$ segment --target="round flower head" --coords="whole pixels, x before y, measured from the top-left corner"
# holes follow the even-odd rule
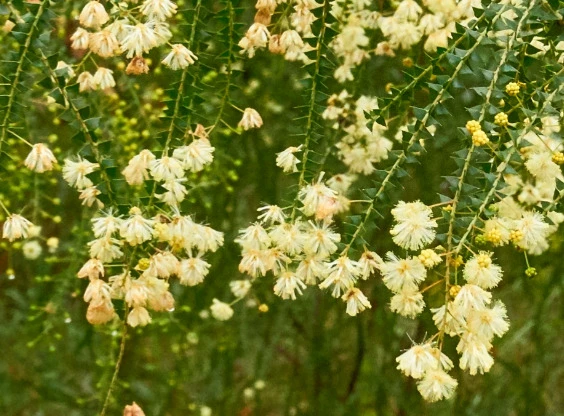
[[[90,33],[84,29],[79,27],[73,34],[71,37],[72,42],[71,47],[78,50],[85,50],[89,48],[89,43]]]
[[[347,306],[345,312],[351,316],[356,316],[358,313],[363,311],[367,308],[371,308],[371,304],[365,295],[357,288],[352,288],[342,296],[342,300],[346,302]]]
[[[63,178],[67,181],[69,185],[80,190],[94,185],[92,182],[86,175],[90,174],[99,167],[99,163],[92,163],[79,157],[78,161],[73,161],[67,158],[63,167]]]
[[[112,74],[114,74],[112,70],[105,68],[98,68],[94,76],[94,81],[99,89],[103,90],[114,87],[116,84]]]
[[[299,222],[294,223],[284,223],[274,226],[268,234],[272,241],[272,245],[290,256],[295,256],[303,251],[306,235],[303,230],[303,225]]]
[[[298,198],[303,204],[302,211],[306,216],[310,216],[314,215],[317,220],[331,219],[333,215],[337,213],[339,209],[338,198],[337,192],[325,185],[322,181],[323,173],[322,173],[317,181],[312,184],[308,184],[299,191]]]
[[[279,153],[277,152],[276,165],[284,170],[282,171],[286,173],[298,172],[297,165],[301,161],[293,154],[301,150],[302,145],[301,145],[297,147],[290,147]]]
[[[86,91],[95,90],[97,87],[97,85],[92,74],[86,71],[85,71],[80,74],[79,74],[77,78],[77,82],[79,83],[79,91],[82,92]]]
[[[471,310],[480,310],[485,308],[491,301],[492,294],[473,284],[467,284],[462,286],[455,298],[453,304],[456,309],[466,317]]]
[[[129,161],[128,165],[122,172],[126,180],[129,185],[140,185],[149,178],[148,171],[151,162],[155,159],[155,155],[151,152],[149,150],[145,149],[135,156]]]
[[[148,311],[145,307],[139,306],[135,306],[128,315],[127,320],[127,324],[132,327],[145,326],[150,323],[152,319]]]
[[[407,288],[394,295],[391,299],[390,306],[391,311],[409,318],[413,318],[422,312],[425,306],[423,295],[418,291]]]
[[[275,205],[265,205],[258,208],[257,211],[262,213],[256,218],[263,223],[272,224],[285,222],[286,217],[283,211],[279,206]]]
[[[531,254],[540,254],[546,246],[546,240],[550,228],[548,224],[546,223],[542,214],[532,211],[527,211],[522,213],[522,215],[520,219],[514,221],[513,225],[515,230],[520,232],[520,238],[514,242],[517,246],[527,251]]]
[[[130,211],[131,217],[122,222],[120,228],[120,236],[124,239],[131,245],[138,245],[152,238],[152,228],[154,224],[154,220],[146,219],[141,215],[141,210],[134,206]]]
[[[195,140],[188,145],[176,148],[173,153],[173,157],[181,161],[183,164],[184,169],[194,172],[198,172],[204,169],[204,167],[213,161],[213,153],[215,149],[210,143],[207,137]]]
[[[408,350],[396,358],[396,362],[398,363],[397,369],[401,371],[404,375],[419,379],[430,369],[438,367],[438,361],[434,353],[432,345],[429,342],[424,344],[418,344],[414,345]]]
[[[255,110],[251,108],[246,108],[243,113],[242,119],[238,124],[238,126],[243,128],[246,131],[253,128],[259,128],[263,125],[263,121],[259,113]]]
[[[29,169],[35,171],[39,173],[52,170],[54,165],[57,161],[52,152],[44,143],[38,143],[33,146],[31,151],[25,160],[24,165]]]
[[[121,51],[117,37],[109,30],[104,29],[98,32],[91,34],[89,41],[89,46],[92,51],[93,52],[102,57],[107,58],[114,56],[122,52]]]
[[[295,272],[287,270],[283,271],[278,278],[274,287],[274,293],[279,296],[283,299],[289,299],[296,300],[296,292],[300,295],[302,294],[302,290],[307,286],[305,284]]]
[[[28,241],[23,244],[22,248],[22,252],[25,258],[30,260],[34,260],[38,258],[42,253],[43,250],[41,245],[35,240],[31,241]]]
[[[339,233],[333,231],[328,224],[324,222],[318,225],[310,221],[309,223],[311,227],[307,231],[304,241],[304,251],[309,254],[315,254],[321,258],[325,258],[336,251],[338,248],[337,243],[340,242],[341,237]]]
[[[486,340],[471,332],[467,332],[462,336],[460,341],[457,346],[457,350],[461,355],[459,363],[459,367],[463,370],[468,369],[470,375],[475,375],[479,372],[482,374],[490,370],[494,362],[493,358],[489,353],[489,349],[491,348],[491,344]]]
[[[196,60],[198,60],[197,56],[182,44],[174,44],[170,53],[163,59],[162,63],[173,70],[183,69],[195,63]]]
[[[228,320],[232,317],[234,312],[232,308],[226,303],[220,301],[214,298],[213,303],[210,308],[212,316],[217,320],[224,321]]]
[[[246,250],[251,249],[255,249],[259,250],[264,249],[269,247],[271,243],[271,239],[269,235],[261,224],[255,223],[244,229],[239,230],[239,237],[235,240],[242,248]]]
[[[113,304],[110,300],[105,300],[107,301],[96,303],[93,302],[89,304],[87,311],[86,317],[89,323],[96,325],[100,325],[108,322],[112,320],[117,316],[114,309]]]
[[[105,237],[110,237],[114,232],[118,231],[121,225],[122,221],[121,217],[115,217],[111,209],[106,213],[102,212],[103,215],[96,217],[91,220],[93,233],[96,238]]]
[[[175,14],[177,9],[177,5],[169,0],[145,0],[141,6],[141,13],[147,16],[150,20],[159,21],[163,21]]]
[[[336,298],[342,296],[342,293],[347,291],[352,288],[360,276],[362,271],[359,266],[358,262],[350,260],[347,256],[342,256],[328,264],[328,275],[325,279],[319,286],[321,289],[325,289],[333,285],[332,296]]]
[[[96,1],[91,1],[85,5],[80,14],[79,19],[80,25],[91,28],[97,28],[104,24],[108,22],[109,16],[104,7],[100,2]]]
[[[143,274],[146,275],[163,278],[165,279],[177,273],[180,262],[172,253],[168,252],[162,252],[151,256],[149,262],[149,266]]]
[[[126,53],[126,58],[140,57],[154,47],[158,46],[158,40],[154,30],[154,25],[139,23],[134,26],[126,25],[127,33],[121,42],[121,47]]]
[[[252,284],[249,280],[238,280],[230,282],[229,286],[231,291],[235,297],[240,298],[241,298],[247,295],[247,294],[251,288]]]
[[[507,318],[507,312],[505,306],[501,301],[497,301],[493,307],[471,312],[467,319],[468,330],[484,340],[490,341],[493,339],[494,335],[500,337],[509,329],[509,324]]]
[[[416,257],[411,257],[404,259],[399,259],[394,253],[387,253],[387,261],[383,262],[380,267],[380,270],[383,277],[383,281],[387,288],[393,292],[398,293],[407,290],[416,291],[420,283],[425,280],[427,274],[427,270],[421,261]]]
[[[184,177],[184,170],[180,161],[173,157],[163,156],[162,158],[153,160],[149,162],[150,173],[156,181],[170,181]]]
[[[417,384],[418,390],[424,399],[430,402],[451,398],[458,384],[456,380],[449,375],[444,371],[440,369],[429,369]]]
[[[103,237],[94,240],[88,243],[88,245],[90,248],[90,257],[99,259],[103,263],[108,263],[124,255],[120,248],[122,244],[119,240],[113,238],[107,237]]]
[[[207,274],[209,273],[210,264],[198,257],[192,257],[188,259],[181,260],[178,270],[178,275],[181,284],[189,286],[194,286],[202,282]]]
[[[324,280],[328,276],[329,271],[325,263],[314,255],[307,255],[304,259],[300,261],[296,270],[296,274],[308,285],[316,285],[320,280]]]
[[[491,257],[491,253],[485,252],[481,252],[466,262],[463,274],[467,282],[479,286],[484,289],[490,289],[498,285],[502,277],[502,270],[500,266],[492,263]]]
[[[11,242],[16,239],[28,237],[29,231],[33,224],[21,215],[15,214],[11,214],[6,220],[3,226],[3,238],[7,239]]]
[[[397,223],[390,231],[396,244],[403,248],[411,250],[417,250],[430,243],[434,240],[436,234],[434,229],[437,225],[436,221],[431,219],[432,215],[431,209],[419,201],[408,203],[400,201],[391,212]]]
[[[94,258],[95,259],[89,259],[82,267],[77,274],[78,277],[81,278],[97,279],[104,276],[104,267],[102,262],[98,259]]]

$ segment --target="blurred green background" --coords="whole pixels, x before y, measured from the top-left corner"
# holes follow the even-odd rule
[[[473,377],[454,369],[452,375],[460,381],[454,400],[427,405],[421,398],[414,382],[395,369],[395,358],[414,341],[422,341],[434,328],[428,309],[417,322],[402,318],[388,311],[390,294],[376,275],[361,286],[373,307],[356,317],[346,316],[342,302],[312,287],[295,301],[283,301],[272,294],[273,279],[269,276],[256,280],[249,298],[236,304],[234,318],[224,323],[200,316],[214,298],[230,299],[228,282],[242,278],[238,271],[239,251],[233,242],[238,230],[256,219],[256,209],[264,202],[285,205],[294,198],[296,177],[283,175],[274,163],[277,152],[300,143],[305,124],[301,107],[308,103],[308,69],[260,51],[251,61],[238,56],[235,45],[252,19],[252,2],[205,1],[194,21],[196,2],[182,1],[175,36],[186,37],[196,20],[194,50],[201,60],[189,71],[183,104],[190,110],[182,114],[185,123],[211,125],[222,107],[222,118],[234,127],[240,114],[220,101],[226,88],[234,105],[255,108],[263,115],[264,127],[240,135],[221,125],[210,137],[217,156],[210,168],[196,178],[201,187],[191,193],[184,210],[226,234],[225,247],[207,258],[213,268],[203,284],[197,287],[172,286],[177,308],[173,312],[154,314],[151,326],[130,330],[123,362],[109,414],[119,415],[126,404],[136,401],[148,416],[199,415],[205,405],[216,415],[500,415],[564,415],[564,387],[562,298],[564,261],[561,232],[548,252],[531,260],[540,273],[532,279],[525,277],[525,259],[512,249],[495,250],[506,276],[493,295],[506,303],[512,328],[504,337],[493,344],[496,363],[489,374]],[[87,283],[76,278],[76,272],[87,258],[85,247],[90,238],[89,221],[95,211],[81,207],[74,192],[54,173],[39,176],[22,169],[26,148],[12,140],[7,147],[12,159],[3,161],[2,199],[15,209],[26,206],[42,229],[42,236],[60,238],[60,248],[33,261],[22,258],[21,246],[3,242],[0,248],[0,414],[9,416],[94,415],[100,410],[115,364],[121,332],[120,323],[94,328],[85,319],[86,304],[81,297]],[[157,146],[167,122],[162,113],[178,90],[179,74],[158,65],[163,51],[152,51],[153,72],[149,76],[131,77],[124,75],[120,56],[104,63],[114,71],[118,85],[111,94],[93,93],[87,95],[91,113],[101,117],[99,131],[119,167],[141,149]],[[417,164],[410,164],[401,182],[387,198],[436,202],[438,193],[449,192],[444,176],[455,170],[456,164],[444,156],[462,148],[454,139],[456,126],[463,126],[469,117],[464,108],[479,104],[479,97],[468,89],[483,82],[478,74],[459,81],[457,100],[448,103],[450,113]],[[78,152],[81,146],[62,109],[48,102],[45,95],[54,89],[36,49],[26,62],[19,99],[29,107],[15,116],[32,139],[51,142],[59,161]],[[47,35],[45,55],[52,66],[60,59],[73,64],[83,59],[68,48],[68,37],[77,25],[71,17],[84,2],[53,2],[40,32]],[[374,58],[361,67],[357,82],[346,87],[356,94],[386,96],[386,85],[405,83],[406,55],[391,58]],[[382,206],[382,215],[364,236],[371,249],[382,255],[391,249],[389,207]],[[0,34],[3,75],[11,68],[9,60],[21,52],[21,45],[11,34]],[[341,87],[331,80],[332,57],[328,55],[322,91],[315,97],[320,109]],[[336,132],[322,125],[316,128],[316,151],[321,157],[339,136]],[[404,99],[399,114],[409,114],[409,105],[425,106],[430,92],[423,87]],[[35,6],[13,0],[11,8],[1,6],[0,24],[13,15],[13,9],[34,14]],[[345,170],[332,153],[322,168],[333,174]],[[411,61],[421,66],[429,62],[423,52],[415,50]],[[495,50],[485,47],[480,53],[481,66]],[[231,41],[228,34],[230,10],[236,16]],[[224,69],[229,61],[236,71],[228,82]],[[453,357],[456,344],[448,340],[445,347]],[[258,304],[268,304],[268,312],[258,312]]]

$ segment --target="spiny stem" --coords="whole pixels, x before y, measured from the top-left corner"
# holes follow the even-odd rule
[[[305,178],[307,159],[310,150],[309,145],[312,137],[313,131],[316,97],[318,90],[324,40],[326,29],[326,24],[325,24],[329,9],[330,2],[325,0],[323,4],[323,9],[321,19],[321,28],[317,38],[315,66],[314,73],[312,77],[312,81],[306,127],[301,169],[298,182],[298,192],[305,184]],[[295,202],[292,209],[291,219],[294,220],[297,212],[297,203]]]
[[[461,59],[451,76],[437,95],[433,101],[428,107],[425,114],[419,123],[417,128],[413,133],[407,145],[405,150],[401,152],[386,176],[377,192],[373,198],[365,214],[364,218],[355,231],[349,242],[341,252],[341,256],[346,255],[369,219],[376,202],[385,190],[396,171],[406,158],[411,149],[418,140],[420,134],[426,127],[427,122],[435,109],[439,105],[442,100],[444,95],[448,90],[461,70],[466,62],[480,43],[487,33],[487,27],[480,35],[476,42],[466,53]]]
[[[490,82],[484,103],[481,109],[478,122],[481,123],[484,118],[502,68],[507,60],[513,44],[519,34],[522,25],[536,1],[532,1],[528,9],[523,14],[513,35],[509,40]],[[476,147],[473,142],[467,154],[465,161],[459,180],[450,212],[449,225],[447,236],[447,249],[449,253],[452,253],[452,249],[454,234],[455,219],[456,217],[458,204],[460,200],[465,179],[469,169],[471,160]],[[485,200],[478,211],[463,237],[454,251],[454,256],[458,254],[463,245],[465,240],[473,228],[478,217],[480,216],[492,195],[495,193],[498,183],[501,178],[501,173],[498,174]],[[440,332],[440,348],[442,348],[444,337],[444,329],[446,326],[446,310],[450,297],[449,291],[450,287],[450,265],[453,254],[448,254],[446,258],[445,285],[445,314],[441,331]],[[504,163],[507,163],[515,150],[514,147],[508,154]],[[492,26],[501,15],[499,12],[491,21]],[[476,43],[476,45],[480,43],[481,37]]]
[[[44,11],[45,5],[49,2],[45,0],[41,2],[38,10],[27,36],[22,53],[18,62],[14,78],[11,84],[10,92],[8,96],[8,101],[0,129],[0,155],[2,152],[2,147],[7,135],[9,125],[9,121],[13,106],[16,92],[23,69],[24,62],[30,48],[32,38],[34,33],[37,29],[38,23]]]
[[[48,71],[54,85],[59,91],[68,105],[75,117],[91,149],[96,161],[100,166],[101,176],[107,187],[107,195],[112,205],[115,204],[110,179],[106,170],[102,168],[102,156],[98,148],[98,144],[94,140],[86,123],[82,117],[79,110],[71,100],[65,87],[59,87],[54,73],[42,51],[40,51],[41,59]]]
[[[218,124],[222,117],[227,104],[229,100],[229,94],[231,85],[232,71],[233,42],[234,26],[234,10],[231,1],[227,1],[228,8],[229,14],[229,22],[228,39],[229,37],[228,56],[226,66],[226,74],[227,72],[226,83],[224,93],[222,97],[221,103],[215,120],[213,124],[210,129],[210,133]]]

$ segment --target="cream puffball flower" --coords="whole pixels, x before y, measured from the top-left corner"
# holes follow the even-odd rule
[[[24,163],[27,168],[36,172],[41,173],[52,170],[54,165],[57,161],[52,152],[44,143],[38,143],[33,145],[31,151],[25,160]]]
[[[90,33],[86,30],[79,27],[73,34],[71,37],[72,45],[71,43],[71,48],[79,50],[84,50],[88,49],[89,45]]]
[[[458,382],[444,371],[440,369],[429,369],[421,380],[417,384],[418,390],[424,399],[430,402],[434,402],[452,397],[457,386]]]
[[[406,288],[393,296],[390,301],[390,307],[391,311],[403,316],[413,319],[423,311],[425,304],[423,296],[421,292],[407,288]]]
[[[298,172],[297,165],[301,161],[293,154],[298,152],[302,150],[302,145],[296,147],[289,147],[283,151],[279,153],[277,153],[276,164],[278,167],[282,168],[284,173],[291,173]]]
[[[283,299],[289,299],[296,300],[296,291],[300,296],[302,293],[302,289],[306,288],[305,284],[295,272],[288,270],[284,270],[279,276],[274,287],[274,293],[279,296]]]
[[[229,286],[231,291],[235,297],[240,298],[246,296],[250,289],[252,285],[250,281],[248,280],[238,280],[230,282]]]
[[[27,238],[29,233],[30,228],[34,225],[28,220],[22,216],[17,214],[11,214],[6,220],[3,226],[3,238],[7,239],[11,242],[16,239],[23,238]]]
[[[89,91],[97,89],[97,85],[92,74],[86,71],[85,71],[80,74],[79,74],[77,78],[77,82],[79,83],[79,92]]]
[[[218,320],[223,321],[229,320],[233,315],[234,311],[228,304],[220,301],[214,298],[213,303],[210,307],[210,310],[213,317]]]
[[[104,24],[108,22],[109,16],[104,7],[100,2],[96,1],[91,1],[85,5],[81,12],[79,16],[79,21],[81,25],[86,27],[93,28],[97,28]]]
[[[147,219],[142,216],[140,208],[134,207],[130,211],[131,217],[130,217],[122,222],[120,228],[120,236],[124,239],[131,245],[137,245],[149,240],[152,239],[154,220]]]
[[[198,58],[197,56],[182,44],[174,44],[171,51],[162,61],[162,63],[173,70],[183,69],[195,63]]]
[[[181,285],[194,286],[202,282],[207,274],[209,273],[210,264],[198,257],[193,257],[181,260],[178,269],[178,275]]]
[[[437,225],[436,221],[432,219],[432,210],[424,204],[419,201],[408,203],[401,200],[391,212],[397,223],[390,232],[393,237],[393,241],[398,245],[403,248],[411,250],[417,250],[432,242],[434,240],[436,233],[434,229]]]
[[[81,268],[77,274],[77,278],[84,278],[88,277],[90,279],[97,279],[104,276],[104,268],[103,263],[98,259],[94,258],[88,260]]]
[[[380,265],[380,271],[383,277],[383,281],[388,289],[395,293],[399,293],[405,290],[417,291],[419,283],[425,280],[427,274],[427,270],[421,261],[416,257],[409,257],[405,259],[401,259],[391,252],[387,254],[387,260]]]
[[[263,125],[263,121],[259,113],[255,110],[251,108],[246,108],[243,113],[242,120],[238,123],[238,127],[242,127],[246,131],[253,128],[259,128]]]
[[[363,311],[367,308],[371,308],[371,304],[365,295],[357,288],[352,288],[342,296],[342,300],[346,302],[347,306],[346,309],[346,313],[351,316],[356,316],[358,313]]]
[[[149,178],[148,170],[152,161],[155,160],[155,155],[150,151],[144,148],[139,154],[135,156],[129,161],[128,165],[122,172],[126,180],[129,185],[140,185]]]
[[[484,289],[490,289],[497,286],[501,280],[503,272],[500,266],[492,263],[491,253],[485,252],[481,252],[477,255],[476,255],[465,263],[463,275],[467,282],[479,286]]]
[[[418,344],[414,345],[408,350],[396,358],[396,362],[398,363],[397,369],[401,371],[404,375],[419,379],[430,369],[437,367],[438,361],[434,353],[432,345],[428,343],[424,344]]]
[[[79,157],[76,162],[66,158],[63,168],[63,177],[71,187],[74,187],[80,190],[86,188],[93,186],[92,181],[86,176],[99,168],[99,163],[93,163]]]
[[[163,156],[162,158],[149,161],[149,166],[150,172],[153,177],[156,181],[170,181],[184,177],[184,170],[181,162],[176,158],[167,156]]]
[[[286,216],[283,211],[279,206],[275,205],[265,205],[258,208],[257,211],[262,213],[256,218],[263,223],[275,224],[276,223],[285,223]]]
[[[135,306],[128,315],[127,320],[127,324],[132,327],[145,326],[151,322],[151,318],[148,311],[145,307],[139,306]]]
[[[105,89],[114,87],[116,84],[112,74],[113,74],[113,71],[107,68],[103,68],[99,67],[94,75],[93,79],[95,83],[100,90],[105,90]]]
[[[213,161],[213,154],[215,149],[207,138],[199,138],[201,139],[196,139],[186,146],[177,147],[173,152],[173,157],[177,159],[183,163],[183,168],[192,172],[198,172],[204,169],[204,167]]]
[[[90,35],[89,44],[90,49],[95,53],[100,56],[106,58],[114,56],[121,53],[119,43],[117,38],[110,30],[105,29],[98,32],[94,33]]]
[[[158,46],[159,42],[154,29],[155,25],[139,23],[134,26],[130,25],[126,25],[127,34],[126,34],[121,42],[121,47],[126,53],[126,58],[140,57],[154,47]]]
[[[164,21],[168,18],[175,14],[177,9],[177,5],[169,0],[145,0],[141,6],[141,12],[145,15],[151,20],[160,21]]]

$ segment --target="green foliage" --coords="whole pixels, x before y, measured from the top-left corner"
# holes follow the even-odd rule
[[[125,56],[101,57],[69,47],[84,1],[10,1],[0,6],[0,26],[9,20],[17,25],[0,33],[0,199],[7,213],[20,213],[42,228],[37,240],[44,251],[35,260],[23,256],[25,241],[0,241],[0,337],[4,358],[0,363],[1,415],[65,415],[120,414],[126,404],[137,401],[148,415],[197,415],[208,405],[216,415],[482,415],[561,415],[562,351],[562,236],[557,231],[543,255],[532,257],[510,245],[498,248],[485,234],[486,221],[496,217],[512,175],[536,183],[525,165],[529,133],[540,134],[548,116],[563,126],[564,79],[561,24],[564,8],[557,0],[525,2],[524,7],[489,2],[464,24],[457,22],[447,45],[432,53],[419,44],[390,56],[372,55],[353,68],[354,79],[341,84],[334,77],[342,62],[334,47],[344,23],[326,0],[313,10],[312,37],[305,37],[307,62],[288,61],[262,47],[249,59],[238,45],[254,18],[254,3],[225,0],[182,0],[170,22],[171,44],[182,43],[198,57],[197,62],[175,72],[162,63],[170,44],[145,53],[150,74],[127,75]],[[224,323],[210,317],[208,311],[213,299],[229,299],[229,282],[246,278],[238,267],[242,255],[235,241],[239,230],[256,221],[256,210],[265,203],[283,206],[291,221],[307,220],[298,194],[309,184],[351,171],[337,148],[352,120],[342,116],[334,129],[324,112],[343,88],[354,98],[378,96],[378,107],[365,113],[367,126],[382,125],[393,147],[368,175],[356,174],[348,212],[336,214],[332,226],[342,235],[336,254],[358,259],[366,248],[383,255],[398,248],[390,239],[391,209],[401,200],[436,204],[437,236],[445,260],[440,269],[429,270],[427,307],[440,307],[452,286],[464,284],[456,260],[481,250],[495,251],[496,262],[504,266],[504,280],[493,293],[506,304],[512,328],[493,345],[494,366],[486,376],[470,376],[456,366],[451,374],[460,384],[453,400],[427,404],[417,392],[417,381],[400,375],[395,358],[412,343],[429,339],[435,329],[429,309],[416,321],[390,313],[390,295],[377,272],[359,284],[373,307],[354,317],[345,314],[342,302],[312,286],[293,302],[274,295],[272,275],[256,278],[248,297],[234,301],[235,316]],[[113,300],[118,319],[95,327],[84,319],[88,305],[82,299],[87,283],[75,275],[89,257],[88,242],[93,239],[90,220],[98,214],[97,204],[86,208],[62,178],[60,166],[41,175],[24,167],[30,143],[48,143],[58,160],[84,158],[100,167],[88,176],[96,185],[103,208],[127,217],[132,207],[142,207],[147,217],[167,216],[171,208],[156,196],[166,191],[165,184],[148,177],[141,186],[129,186],[122,172],[132,157],[147,148],[159,158],[193,141],[199,124],[205,127],[215,151],[213,164],[185,176],[186,198],[176,206],[179,212],[225,233],[223,248],[206,256],[212,270],[201,285],[186,288],[171,279],[170,290],[176,302],[171,311],[154,313],[151,325],[129,329],[125,322],[131,306],[123,299]],[[99,67],[111,68],[117,85],[104,91],[82,91],[77,78],[70,77],[60,61],[70,64],[76,74]],[[107,277],[132,270],[152,252],[165,250],[159,241],[124,247],[125,259],[107,265]],[[275,164],[277,154],[288,147],[302,145],[296,172],[286,176]],[[557,179],[554,198],[521,205],[542,213],[562,212],[563,181]],[[269,27],[274,34],[291,28],[292,1],[278,6]],[[265,126],[247,131],[238,125],[244,108],[258,109]],[[475,119],[489,136],[488,146],[475,144],[465,124]],[[440,330],[437,336],[445,354],[456,358],[456,342]],[[370,45],[387,40],[380,29],[369,32]],[[394,12],[390,2],[374,2],[384,16]],[[506,86],[514,81],[521,87],[519,95],[508,94]],[[496,114],[507,113],[509,126],[499,126]],[[106,1],[106,10],[119,7],[118,2]],[[58,238],[58,246],[50,246],[49,238]]]

